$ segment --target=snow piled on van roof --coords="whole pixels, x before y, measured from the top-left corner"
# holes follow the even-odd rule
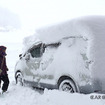
[[[79,37],[77,36],[82,36],[83,38],[94,39],[96,36],[99,40],[99,38],[97,37],[104,36],[105,31],[104,26],[105,28],[105,16],[83,16],[85,17],[81,17],[73,19],[68,21],[53,25],[44,27],[36,30],[34,35],[30,36],[25,38],[23,44],[26,45],[31,45],[39,41],[39,40],[45,43],[57,42],[59,40],[66,37],[72,36]]]
[[[46,27],[36,30],[37,35],[38,33],[38,38],[44,42],[54,42],[58,40],[64,38],[62,37],[75,36],[81,36],[89,38],[92,37],[96,36],[94,37],[100,37],[101,34],[102,36],[104,32],[105,34],[105,28],[104,30],[105,24],[105,16],[88,16],[86,17],[82,17],[75,19],[71,19],[73,20],[68,21],[58,24],[47,27]]]

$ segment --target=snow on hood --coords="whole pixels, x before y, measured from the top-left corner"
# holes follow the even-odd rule
[[[40,38],[39,40],[38,37],[36,37],[37,34],[34,35],[32,35],[24,38],[23,43],[24,47],[23,48],[23,54],[25,52],[31,47],[35,44],[41,42]]]

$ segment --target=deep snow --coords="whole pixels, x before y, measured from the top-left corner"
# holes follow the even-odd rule
[[[80,94],[76,94],[78,93],[72,94],[68,94],[70,93],[63,92],[56,90],[49,90],[45,89],[43,93],[40,93],[28,87],[24,87],[18,86],[13,83],[10,85],[9,92],[10,93],[7,93],[0,97],[0,101],[1,105],[105,105],[105,99],[102,99],[102,98],[105,95],[93,94],[88,95]],[[96,97],[94,96],[100,97],[98,96],[102,97],[100,99],[91,99],[92,96]]]

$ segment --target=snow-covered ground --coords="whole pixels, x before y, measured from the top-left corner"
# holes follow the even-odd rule
[[[44,92],[39,92],[29,87],[22,87],[15,84],[14,75],[14,70],[15,64],[18,59],[18,56],[21,52],[22,47],[22,43],[8,42],[2,42],[1,44],[2,44],[8,47],[7,52],[7,63],[9,70],[8,74],[9,74],[10,81],[9,90],[8,88],[8,93],[4,94],[5,95],[0,96],[0,105],[105,105],[105,95],[103,94],[96,94],[94,93],[86,95],[87,94],[81,94],[77,93],[71,94],[64,92],[63,92],[56,90],[49,90],[45,89]]]
[[[105,101],[104,101],[105,99],[102,99],[103,95],[96,94],[92,94],[88,95],[80,94],[74,93],[76,94],[71,94],[63,92],[61,92],[57,90],[49,90],[45,89],[43,93],[40,93],[28,87],[24,87],[18,86],[12,83],[9,88],[9,93],[5,94],[1,97],[0,96],[0,101],[1,105],[105,105]],[[92,96],[102,97],[99,99],[91,99]]]

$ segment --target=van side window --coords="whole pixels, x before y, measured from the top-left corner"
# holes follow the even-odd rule
[[[34,59],[34,57],[37,58],[42,56],[41,47],[41,45],[40,45],[36,47],[35,47],[30,50],[31,55]]]

